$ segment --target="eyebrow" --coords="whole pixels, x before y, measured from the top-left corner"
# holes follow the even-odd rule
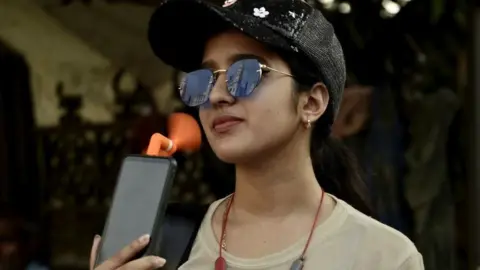
[[[233,54],[235,55],[231,55],[228,59],[228,62],[231,64],[237,61],[247,59],[257,59],[260,63],[265,64],[266,62],[267,61],[263,58],[257,55],[251,54]],[[204,61],[201,65],[202,68],[216,69],[219,67],[217,63],[215,61],[211,60],[206,60],[208,61]]]

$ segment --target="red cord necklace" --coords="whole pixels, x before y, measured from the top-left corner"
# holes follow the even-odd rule
[[[226,250],[226,230],[229,213],[231,209],[234,199],[235,194],[233,193],[229,200],[223,216],[221,232],[219,244],[219,255],[215,262],[215,270],[227,270],[227,265],[226,261],[223,256],[223,250]],[[324,197],[324,191],[322,188],[322,192],[319,205],[315,216],[314,221],[307,240],[302,253],[300,257],[291,264],[290,270],[301,270],[303,267],[305,259],[305,255],[310,243],[315,229],[317,224]]]

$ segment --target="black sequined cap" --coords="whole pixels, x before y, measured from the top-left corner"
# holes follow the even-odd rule
[[[300,0],[227,0],[223,3],[218,4],[207,0],[162,0],[159,6],[152,16],[148,33],[151,46],[156,55],[167,64],[186,72],[197,69],[202,61],[204,46],[208,38],[226,29],[233,27],[252,37],[262,43],[282,49],[298,53],[302,53],[310,59],[318,69],[319,77],[323,79],[329,91],[330,97],[330,106],[335,115],[339,107],[346,79],[346,71],[343,53],[341,46],[335,35],[333,27],[325,18],[320,11]]]

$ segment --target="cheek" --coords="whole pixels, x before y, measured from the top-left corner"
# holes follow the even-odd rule
[[[200,124],[201,124],[204,131],[206,132],[208,129],[207,117],[208,113],[206,109],[201,109],[199,110],[199,114]]]
[[[288,132],[294,125],[295,127],[296,115],[292,101],[292,97],[290,89],[283,89],[280,87],[265,89],[258,89],[267,91],[258,92],[258,96],[247,102],[247,110],[249,117],[249,121],[253,124],[252,128],[258,136],[269,136],[267,137],[282,135],[278,133]]]
[[[264,108],[265,112],[275,116],[275,115],[280,116],[290,115],[291,116],[296,114],[293,102],[292,88],[286,86],[289,85],[288,81],[284,83],[280,83],[280,82],[276,83],[269,87],[264,89],[262,88],[258,89],[258,94],[252,101],[258,104],[257,106],[261,106]]]
[[[292,116],[293,112],[284,108],[278,108],[279,102],[269,107],[263,107],[256,110],[258,114],[251,118],[252,128],[254,132],[257,136],[264,137],[268,140],[275,137],[280,136],[293,125],[293,118]]]

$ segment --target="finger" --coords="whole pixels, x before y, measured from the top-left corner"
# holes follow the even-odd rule
[[[92,246],[90,256],[90,270],[93,270],[95,265],[95,261],[97,256],[97,252],[101,239],[102,238],[98,235],[95,235]]]
[[[101,269],[116,269],[130,260],[145,247],[148,243],[150,239],[150,235],[144,235],[142,236],[125,247],[119,252],[114,256],[103,263]]]
[[[148,256],[132,261],[117,269],[118,270],[152,270],[160,268],[164,266],[166,262],[166,260],[160,257],[152,256]]]

